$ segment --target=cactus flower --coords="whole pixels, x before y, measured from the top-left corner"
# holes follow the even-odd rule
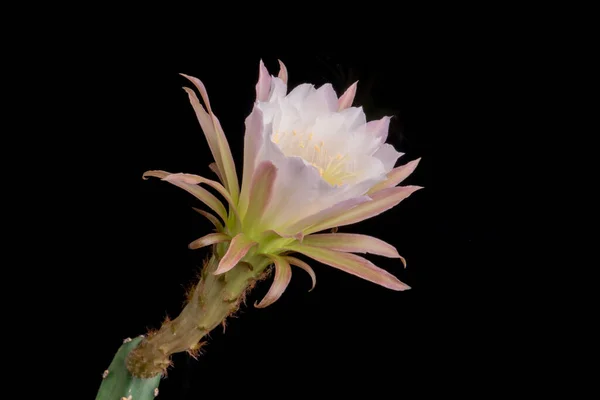
[[[186,351],[195,358],[203,345],[202,339],[237,311],[256,282],[266,277],[274,264],[274,279],[266,295],[254,307],[263,308],[277,302],[292,278],[292,265],[309,273],[315,288],[316,276],[310,265],[296,256],[301,255],[393,290],[402,291],[410,287],[359,254],[369,253],[398,259],[406,266],[405,261],[393,246],[377,238],[361,234],[337,233],[337,228],[373,217],[395,206],[421,187],[400,185],[417,167],[419,159],[394,167],[402,155],[386,142],[390,121],[389,117],[367,122],[362,108],[352,106],[357,86],[353,84],[339,98],[329,83],[318,88],[304,83],[288,92],[286,67],[280,62],[279,76],[271,76],[261,60],[254,107],[245,122],[244,150],[241,183],[238,178],[229,145],[219,121],[213,112],[203,83],[194,77],[183,75],[194,85],[203,101],[202,105],[194,89],[185,88],[214,159],[209,167],[217,176],[217,180],[186,173],[171,173],[159,170],[147,171],[142,177],[156,177],[187,191],[207,206],[196,210],[214,225],[215,230],[189,244],[190,250],[212,245],[212,255],[205,263],[199,282],[188,293],[187,304],[176,319],[165,319],[159,331],[150,331],[142,338],[126,341],[117,352],[112,363],[104,373],[97,400],[120,398],[151,399],[157,394],[160,379],[172,364],[171,354]]]
[[[314,287],[316,280],[315,273],[307,263],[295,257],[296,253],[393,290],[405,290],[410,288],[392,275],[356,253],[368,253],[398,259],[406,266],[405,261],[393,246],[379,239],[367,235],[329,232],[334,228],[359,222],[377,215],[393,207],[422,187],[398,185],[418,167],[419,159],[394,167],[401,154],[386,142],[390,121],[389,117],[367,122],[362,108],[352,106],[357,86],[353,84],[339,98],[329,83],[317,88],[310,84],[301,84],[288,92],[286,66],[280,61],[279,76],[271,76],[261,60],[254,107],[245,122],[243,173],[240,185],[227,139],[218,119],[212,110],[205,86],[196,78],[183,74],[197,89],[203,101],[203,106],[193,89],[184,87],[215,160],[209,167],[217,175],[218,181],[191,174],[149,170],[143,177],[157,177],[191,193],[211,210],[197,210],[215,226],[215,231],[190,243],[191,250],[214,244],[220,254],[217,265],[212,274],[220,275],[246,264],[275,265],[274,280],[268,293],[256,307],[267,307],[282,295],[291,279],[293,265],[310,273]]]

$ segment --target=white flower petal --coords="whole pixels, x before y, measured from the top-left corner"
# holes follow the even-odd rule
[[[404,154],[395,150],[395,148],[391,145],[387,143],[383,145],[375,152],[374,157],[378,158],[383,164],[385,169],[386,173],[392,170],[394,167],[398,158]]]
[[[277,77],[271,77],[271,84],[270,93],[268,98],[270,102],[276,101],[285,97],[287,92],[287,84],[281,79]]]
[[[262,218],[261,229],[272,230],[285,235],[302,235],[306,229],[323,221],[318,218],[330,218],[346,208],[348,204],[359,204],[372,187],[384,181],[401,154],[390,145],[384,143],[388,133],[390,117],[367,123],[364,111],[361,107],[351,107],[356,84],[350,88],[340,101],[330,83],[317,88],[310,84],[298,85],[286,95],[287,86],[281,78],[272,77],[270,81],[271,87],[269,98],[256,104],[263,117],[262,137],[254,165],[267,161],[272,163],[278,172],[273,185],[271,201]],[[247,183],[250,177],[244,177]]]
[[[272,162],[278,170],[277,176],[273,190],[274,194],[270,205],[263,218],[270,223],[269,229],[276,229],[296,221],[327,207],[326,203],[331,200],[335,189],[322,179],[317,170],[299,157],[286,157],[275,143],[269,140],[264,145],[261,160]]]
[[[292,105],[299,109],[303,105],[306,98],[309,94],[315,91],[314,85],[310,84],[302,84],[297,86],[287,95],[286,100],[288,102]]]
[[[358,128],[366,124],[366,117],[362,107],[351,107],[343,110],[339,113],[344,119],[344,125],[346,129],[350,131]]]
[[[334,112],[338,110],[338,98],[331,84],[325,84],[315,91],[312,91],[301,105],[301,111],[303,118],[310,120],[314,120],[317,116],[326,114],[330,112]]]

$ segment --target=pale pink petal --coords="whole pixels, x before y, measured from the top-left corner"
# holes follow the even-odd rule
[[[212,111],[208,95],[205,87],[203,83],[197,78],[181,73],[180,74],[180,75],[191,81],[198,90],[199,91],[208,111],[209,114],[212,114]]]
[[[302,244],[312,246],[326,248],[337,251],[356,253],[369,253],[383,256],[391,258],[401,258],[396,249],[390,244],[377,238],[368,235],[345,233],[328,233],[326,234],[314,234],[304,237]]]
[[[421,157],[404,165],[395,168],[387,174],[387,179],[384,181],[379,183],[371,188],[368,194],[372,194],[384,189],[397,186],[413,173],[420,161]]]
[[[292,236],[292,237],[301,233],[306,229],[314,225],[321,223],[350,209],[358,205],[373,200],[367,196],[360,196],[345,200],[334,205],[315,214],[309,216],[293,224],[292,226],[278,232],[283,236]]]
[[[410,287],[397,279],[396,277],[384,270],[377,267],[365,258],[349,253],[342,253],[327,249],[309,246],[297,242],[286,247],[291,250],[296,251],[322,263],[330,266],[393,290],[401,291],[410,289]]]
[[[203,210],[193,207],[192,207],[195,211],[202,215],[210,221],[215,227],[218,232],[220,232],[224,231],[224,228],[222,224],[217,217]]]
[[[297,258],[289,256],[284,257],[290,265],[293,265],[299,267],[305,271],[310,275],[312,282],[312,286],[309,292],[313,290],[316,284],[316,275],[314,271],[308,264],[301,260]]]
[[[143,180],[148,180],[148,177],[154,177],[162,179],[172,174],[168,172],[160,170],[150,170],[145,172],[144,171],[143,176],[142,175]]]
[[[378,120],[368,121],[366,125],[367,132],[377,138],[382,143],[386,141],[388,134],[391,117],[386,116]]]
[[[188,248],[193,250],[197,249],[214,244],[224,242],[231,240],[230,236],[223,233],[212,233],[195,240],[188,245]]]
[[[221,174],[222,166],[221,154],[218,145],[218,141],[216,132],[211,118],[199,101],[194,91],[190,88],[185,87],[183,88],[188,95],[191,104],[195,112],[212,154],[215,160],[219,177],[222,178]],[[226,183],[221,179],[224,184]]]
[[[251,248],[257,244],[245,235],[240,233],[234,237],[229,245],[227,252],[220,261],[214,275],[218,275],[226,272],[235,267],[238,263],[248,252]]]
[[[353,208],[314,225],[309,228],[305,231],[305,235],[327,229],[356,223],[380,214],[395,206],[408,197],[416,191],[423,188],[418,186],[404,186],[385,189],[373,194],[371,201],[360,204]]]
[[[269,94],[271,86],[271,77],[261,58],[259,69],[259,77],[258,81],[256,85],[256,101],[267,101]]]
[[[277,169],[271,161],[264,161],[257,167],[253,177],[250,192],[250,201],[247,212],[244,218],[244,225],[250,226],[250,229],[257,229],[261,224],[261,220],[272,199],[274,183],[277,176]]]
[[[209,164],[209,169],[214,173],[215,173],[222,184],[225,184],[225,182],[222,176],[216,163],[215,164],[214,162]]]
[[[279,299],[287,287],[291,279],[292,271],[290,266],[286,259],[282,257],[273,255],[267,255],[274,261],[275,267],[275,274],[273,282],[269,290],[263,299],[257,305],[256,301],[254,305],[257,308],[264,308],[272,304]]]
[[[280,79],[287,85],[288,78],[288,74],[287,69],[283,62],[280,60],[278,60],[279,66],[280,66],[280,70],[278,76],[279,80]]]
[[[351,107],[354,100],[357,88],[357,85],[358,81],[356,81],[350,86],[338,100],[339,108],[340,111],[348,108]]]
[[[209,143],[222,178],[224,178],[224,184],[230,193],[232,198],[237,202],[239,194],[239,185],[232,155],[227,139],[223,131],[219,121],[212,111],[207,92],[204,85],[199,79],[185,74],[180,74],[192,82],[199,91],[206,105],[214,133],[212,147]],[[198,118],[205,133],[205,127],[208,123],[205,116],[206,112],[202,113],[204,110],[197,100],[197,98],[190,89],[184,88],[189,96],[197,115],[202,114]],[[219,156],[215,156],[215,151]],[[211,129],[207,126],[206,129]]]
[[[262,113],[259,107],[255,106],[250,115],[246,118],[245,123],[246,130],[244,140],[243,172],[242,179],[242,185],[239,202],[239,211],[242,218],[245,214],[248,206],[249,198],[250,186],[255,169],[257,156],[263,143],[263,122]]]
[[[187,191],[203,202],[219,215],[224,221],[227,221],[227,212],[224,206],[219,199],[203,188],[195,184],[191,184],[180,180],[171,180],[170,183]],[[143,174],[143,178],[147,179],[148,176],[157,177],[163,179],[173,174],[163,171],[148,171]]]

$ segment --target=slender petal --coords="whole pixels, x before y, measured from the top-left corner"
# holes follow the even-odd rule
[[[297,258],[289,256],[286,256],[285,258],[291,266],[292,265],[299,267],[305,271],[310,275],[312,282],[312,286],[309,292],[313,290],[316,284],[316,275],[314,271],[308,264],[301,260]]]
[[[404,165],[395,168],[387,174],[387,179],[384,181],[373,186],[367,194],[372,194],[384,189],[397,186],[403,181],[410,175],[412,174],[420,162],[421,158],[419,158]]]
[[[291,250],[296,251],[324,264],[328,265],[390,289],[400,291],[410,289],[410,287],[397,279],[396,277],[384,270],[375,266],[371,262],[364,258],[350,253],[342,253],[327,249],[310,246],[298,243],[287,246]]]
[[[215,227],[218,232],[223,232],[224,228],[222,224],[217,217],[203,210],[193,207],[192,207],[195,211],[202,215],[210,221]]]
[[[344,93],[338,100],[339,108],[340,111],[348,108],[351,107],[356,93],[358,80],[352,84]]]
[[[192,76],[181,73],[179,74],[184,77],[194,84],[194,85],[198,90],[205,104],[209,114],[213,114],[208,95],[207,91],[203,83],[199,79]]]
[[[232,155],[228,142],[218,119],[212,111],[207,92],[204,85],[199,79],[185,74],[180,74],[192,82],[199,91],[206,105],[214,133],[212,138],[217,139],[213,141],[218,159],[212,146],[211,150],[221,173],[221,177],[225,179],[224,184],[230,192],[232,198],[237,202],[239,194],[239,184]],[[194,93],[195,101],[192,101],[192,96],[189,89],[184,88],[190,97],[194,109],[198,108],[204,111],[197,98]],[[208,125],[204,114],[200,122],[204,131],[203,121]],[[197,115],[200,113],[196,110]],[[206,129],[211,129],[207,126]]]
[[[245,214],[244,224],[251,227],[256,227],[260,225],[260,222],[264,214],[272,199],[274,183],[277,176],[277,169],[271,161],[264,161],[257,167],[253,177],[250,192],[250,201],[246,215]]]
[[[418,186],[405,186],[385,189],[371,195],[372,200],[361,204],[349,210],[313,226],[304,231],[306,235],[323,230],[356,223],[380,214],[395,206],[408,197],[416,191],[423,188]]]
[[[222,173],[223,167],[219,148],[218,147],[218,141],[214,127],[210,116],[201,104],[194,91],[190,88],[184,87],[184,89],[188,95],[191,104],[195,112],[212,154],[216,165],[218,175],[223,184],[226,184]]]
[[[215,164],[214,162],[209,164],[209,168],[216,174],[221,183],[225,183],[225,182],[222,176],[216,163]]]
[[[331,233],[329,234],[315,234],[304,237],[302,244],[311,246],[320,247],[342,252],[361,253],[369,253],[383,256],[391,258],[401,258],[397,251],[392,245],[374,237],[360,234],[340,233]]]
[[[217,134],[218,144],[221,154],[223,165],[223,176],[227,182],[227,188],[230,193],[232,198],[237,202],[239,197],[239,183],[236,170],[235,165],[229,145],[220,123],[216,116],[212,114],[212,118]]]
[[[279,80],[280,79],[287,85],[288,78],[288,74],[287,69],[283,62],[280,60],[278,60],[279,66],[280,66],[280,70],[278,76]]]
[[[261,148],[263,141],[263,123],[262,112],[258,107],[254,107],[250,115],[246,118],[245,123],[246,130],[244,140],[244,154],[243,165],[242,186],[238,205],[241,218],[244,218],[248,206],[250,187],[256,164],[257,156]]]
[[[222,218],[224,222],[227,221],[227,212],[222,202],[209,192],[203,188],[197,185],[188,183],[180,180],[171,180],[168,182],[185,190],[193,195],[204,203],[214,211]],[[163,179],[170,175],[170,173],[163,171],[148,171],[142,175],[145,180],[149,176],[157,177]]]
[[[269,95],[271,84],[271,77],[261,58],[259,68],[259,79],[256,86],[256,101],[267,101]]]
[[[188,245],[188,248],[193,250],[197,249],[214,244],[223,242],[231,240],[230,236],[223,233],[212,233],[195,240]]]
[[[273,282],[269,290],[263,299],[257,305],[256,301],[254,305],[257,308],[264,308],[272,304],[279,299],[287,287],[291,279],[292,273],[290,265],[286,259],[282,257],[274,255],[268,255],[273,261],[275,265],[275,274]]]
[[[257,244],[257,243],[253,241],[242,233],[240,233],[234,237],[231,242],[226,253],[220,261],[218,266],[214,274],[217,275],[227,272],[237,265],[237,264],[248,252],[251,248]]]
[[[360,204],[367,202],[372,201],[370,197],[366,196],[360,196],[340,202],[328,208],[299,221],[286,230],[282,230],[277,232],[279,235],[287,237],[296,237],[299,235],[298,240],[302,240],[304,233],[303,231],[307,228],[327,220],[355,207]],[[312,232],[316,232],[316,230],[312,230]]]
[[[162,179],[170,182],[179,181],[185,183],[194,185],[201,184],[206,184],[217,190],[225,199],[232,208],[233,212],[238,216],[238,213],[236,205],[229,193],[221,184],[217,182],[197,175],[181,173],[177,173],[173,174],[170,174]]]

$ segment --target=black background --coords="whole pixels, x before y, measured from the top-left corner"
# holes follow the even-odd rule
[[[383,53],[360,51],[350,55],[318,56],[299,51],[218,55],[191,49],[185,58],[168,61],[153,53],[109,58],[98,75],[86,78],[93,87],[86,132],[75,144],[82,150],[78,154],[94,175],[82,218],[89,230],[85,240],[93,243],[94,252],[83,252],[82,261],[93,273],[93,281],[86,289],[86,302],[94,329],[88,335],[95,345],[87,351],[86,399],[96,393],[101,375],[124,338],[145,333],[148,328],[158,328],[165,315],[176,317],[184,302],[184,288],[193,283],[207,250],[190,251],[186,244],[212,230],[210,224],[190,208],[201,204],[183,190],[157,180],[142,181],[142,172],[153,169],[192,173],[213,178],[210,152],[182,86],[189,86],[179,72],[199,77],[206,86],[213,110],[222,124],[241,175],[244,122],[254,101],[259,59],[263,59],[272,75],[278,72],[277,58],[287,64],[290,88],[306,82],[319,86],[330,81],[339,95],[355,80],[359,80],[355,105],[363,105],[369,120],[393,114],[388,141],[405,154],[396,165],[421,157],[421,164],[405,183],[425,187],[389,212],[339,231],[370,234],[393,244],[409,263],[405,270],[399,261],[376,256],[366,256],[413,288],[407,292],[394,292],[312,261],[317,277],[316,289],[309,294],[310,277],[297,268],[286,292],[274,305],[258,311],[251,304],[267,292],[270,280],[258,285],[238,318],[230,319],[225,336],[220,328],[213,331],[204,354],[197,362],[184,354],[174,356],[174,367],[160,385],[161,399],[188,399],[215,396],[253,395],[282,398],[320,393],[344,396],[369,390],[370,397],[397,396],[412,388],[424,394],[475,390],[493,377],[495,362],[506,350],[506,328],[501,322],[499,309],[507,299],[496,295],[506,261],[502,253],[500,226],[506,216],[502,206],[507,193],[502,188],[504,118],[512,112],[506,107],[510,76],[498,73],[502,63],[514,62],[478,47],[461,48],[445,42],[436,46],[402,47]]]

